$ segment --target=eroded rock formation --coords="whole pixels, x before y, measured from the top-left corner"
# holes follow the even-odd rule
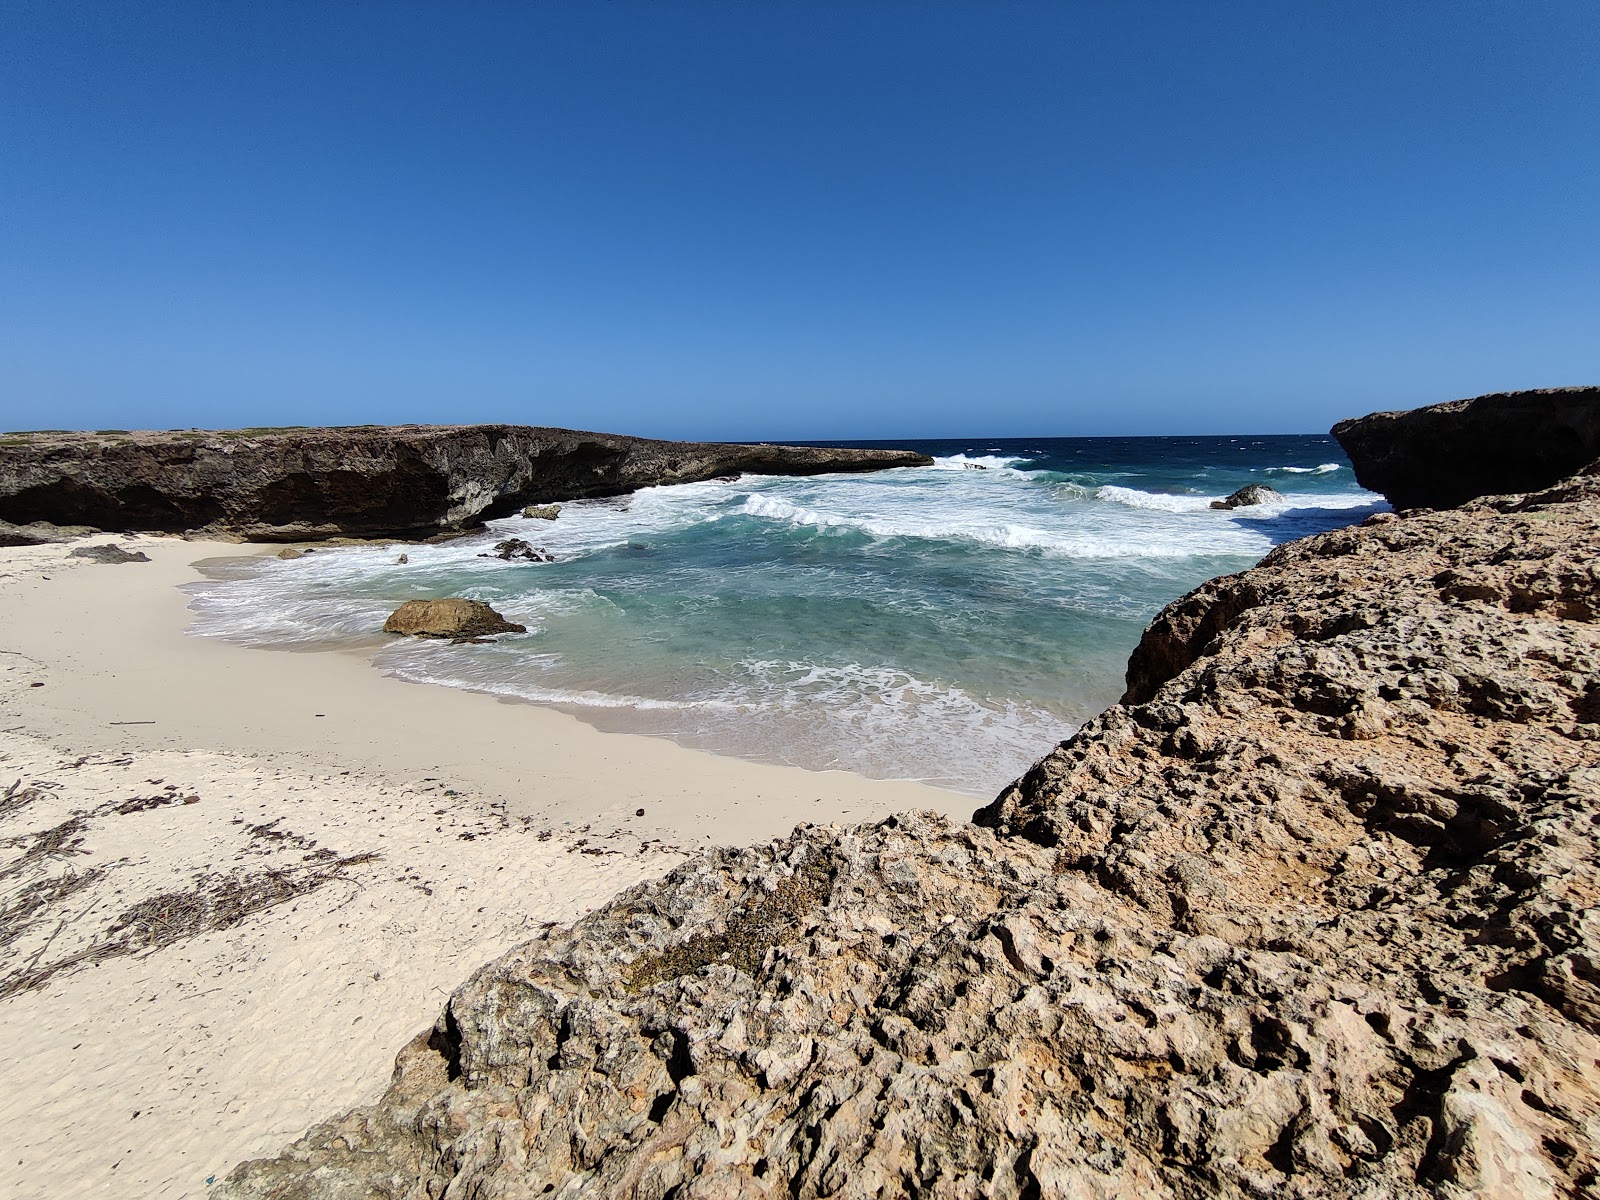
[[[1209,583],[1160,615],[1130,663],[1128,694],[961,827],[916,815],[858,828],[806,827],[768,846],[708,854],[483,968],[452,997],[438,1024],[403,1050],[383,1100],[318,1126],[277,1158],[242,1165],[220,1191],[228,1197],[1129,1197],[1574,1197],[1600,1186],[1600,477],[1589,473],[1537,495],[1490,498],[1453,511],[1389,515],[1277,549],[1256,569]]]
[[[623,494],[650,485],[691,482],[737,473],[808,475],[928,464],[931,460],[915,452],[673,442],[527,426],[479,425],[223,431],[12,434],[0,438],[0,521],[82,523],[106,530],[194,531],[264,540],[303,540],[335,536],[420,537],[469,528],[540,501]]]
[[[1481,496],[1545,489],[1600,457],[1600,387],[1573,387],[1498,393],[1401,412],[1382,412],[1338,423],[1331,429],[1351,460],[1362,487],[1383,493],[1397,509],[1453,506]]]

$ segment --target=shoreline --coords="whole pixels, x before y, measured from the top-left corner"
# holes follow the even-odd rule
[[[102,750],[201,748],[256,754],[293,753],[318,768],[446,777],[493,801],[504,801],[513,815],[554,822],[596,820],[595,799],[604,796],[652,836],[706,839],[704,820],[716,815],[719,844],[737,845],[783,835],[799,820],[867,819],[913,808],[930,808],[965,820],[975,803],[969,796],[909,780],[876,780],[842,771],[818,772],[715,754],[651,735],[604,731],[556,707],[471,689],[419,684],[381,673],[362,650],[284,653],[184,633],[191,617],[182,584],[198,579],[197,565],[207,559],[271,553],[276,545],[106,535],[82,544],[113,540],[151,555],[153,562],[108,566],[64,558],[65,546],[0,550],[0,574],[16,560],[69,563],[38,598],[10,597],[11,623],[0,634],[0,650],[20,645],[58,649],[32,652],[61,678],[28,696],[36,716],[24,715],[22,729],[39,734],[66,727],[75,743]],[[769,803],[733,816],[705,804],[707,796],[750,794]],[[169,677],[184,679],[184,694],[162,691],[158,682]],[[96,725],[97,711],[106,721],[148,721],[154,724]],[[785,807],[796,800],[812,806],[816,815]],[[637,800],[648,807],[644,819],[632,818]]]
[[[323,1114],[374,1100],[387,1082],[392,1049],[432,1022],[459,979],[554,922],[572,921],[631,885],[662,875],[692,849],[772,840],[801,822],[867,822],[905,809],[935,809],[965,820],[973,800],[927,786],[725,758],[649,736],[603,732],[553,708],[384,676],[361,654],[279,654],[186,634],[188,597],[178,588],[205,558],[242,556],[278,547],[124,535],[91,538],[146,552],[152,562],[106,565],[68,557],[68,544],[0,549],[0,729],[0,909],[0,1034],[18,1049],[0,1086],[0,1192],[24,1198],[104,1193],[200,1196],[238,1161],[275,1152]],[[89,959],[31,987],[21,978],[80,954]],[[198,914],[194,929],[173,929],[170,912]],[[156,907],[169,923],[126,921]]]

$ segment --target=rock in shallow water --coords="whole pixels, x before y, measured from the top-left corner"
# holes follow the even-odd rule
[[[458,640],[467,640],[503,633],[524,633],[527,627],[507,621],[489,605],[479,601],[460,598],[446,598],[433,600],[415,600],[404,603],[385,621],[384,632],[397,634]]]
[[[495,545],[493,554],[478,554],[480,558],[497,558],[503,561],[519,560],[540,563],[547,563],[555,561],[553,556],[543,548],[534,546],[521,538],[512,538],[501,541]]]
[[[1251,484],[1239,489],[1225,498],[1211,502],[1210,508],[1218,510],[1230,510],[1243,506],[1254,506],[1284,500],[1283,496],[1272,488],[1258,484]]]

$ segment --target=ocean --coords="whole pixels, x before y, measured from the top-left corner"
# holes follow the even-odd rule
[[[192,586],[193,634],[257,646],[370,652],[375,669],[412,682],[473,689],[558,707],[602,728],[660,736],[721,754],[878,777],[914,779],[986,799],[1121,694],[1126,657],[1160,608],[1208,578],[1249,567],[1280,542],[1356,522],[1387,506],[1357,485],[1337,443],[1324,436],[984,439],[833,444],[913,448],[935,457],[934,467],[806,478],[757,477],[646,489],[627,497],[566,503],[555,522],[513,517],[466,538],[435,545],[324,547],[300,560],[230,559]],[[386,638],[378,631],[401,601],[448,595],[484,600],[529,631],[479,646]],[[547,549],[557,561],[539,564],[479,557],[511,535]],[[1209,502],[1255,482],[1282,492],[1283,501],[1225,512]]]

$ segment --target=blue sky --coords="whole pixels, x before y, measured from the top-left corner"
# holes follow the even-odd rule
[[[1600,382],[1600,4],[1573,2],[1210,3],[774,0],[402,3],[9,0],[0,10],[0,427],[166,427],[500,420],[712,439],[1321,431],[1339,417],[1502,389]]]

